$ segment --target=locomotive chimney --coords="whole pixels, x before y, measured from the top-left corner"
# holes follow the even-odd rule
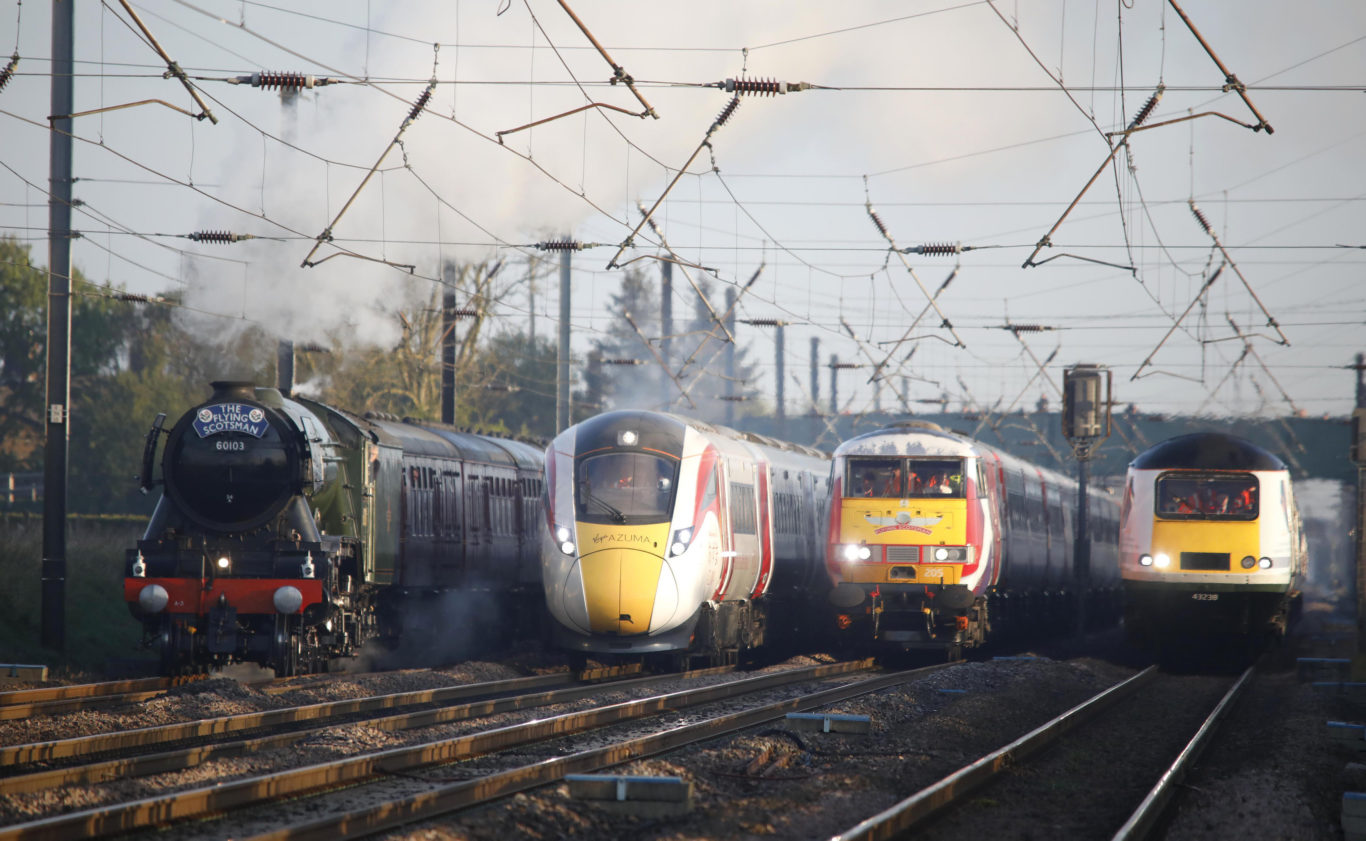
[[[277,355],[277,388],[284,397],[291,397],[294,378],[295,351],[293,341],[281,339],[278,344]]]

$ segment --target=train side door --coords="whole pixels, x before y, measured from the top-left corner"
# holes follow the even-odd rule
[[[446,537],[445,548],[457,579],[463,579],[467,572],[467,558],[465,542],[465,519],[463,512],[464,486],[461,465],[458,461],[447,466],[442,472],[442,492],[441,496],[442,516]]]
[[[749,597],[758,582],[761,563],[761,548],[756,472],[754,464],[748,461],[730,460],[728,488],[729,515],[734,555],[733,570],[724,597],[728,599],[741,599]]]
[[[376,448],[375,456],[370,462],[370,470],[373,481],[373,510],[374,580],[377,584],[394,584],[402,561],[403,547],[403,485],[401,452],[399,448],[382,445]]]

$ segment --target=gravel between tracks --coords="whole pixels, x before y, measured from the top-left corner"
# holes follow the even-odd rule
[[[634,816],[571,800],[564,785],[549,786],[480,808],[379,836],[392,841],[467,841],[514,838],[543,839],[827,839],[1138,670],[1122,657],[1082,658],[1064,650],[1041,650],[1037,659],[973,662],[902,686],[840,704],[832,712],[872,715],[874,732],[867,736],[796,733],[779,724],[614,768],[613,773],[681,776],[693,783],[695,804],[690,813],[669,818]],[[1337,814],[1345,763],[1361,758],[1329,743],[1324,720],[1366,720],[1366,712],[1345,708],[1297,679],[1289,655],[1254,683],[1227,723],[1232,736],[1218,741],[1189,782],[1192,788],[1165,836],[1180,841],[1232,838],[1331,841],[1342,837]],[[514,664],[468,663],[442,669],[358,675],[273,696],[225,679],[190,684],[131,709],[76,713],[51,719],[0,723],[0,743],[11,744],[405,690],[514,677],[546,668],[532,657]],[[215,782],[253,770],[250,758],[139,781],[125,780],[109,791],[93,789],[41,798],[0,797],[0,822],[8,823],[128,796]],[[392,746],[401,736],[355,725],[309,741],[296,758],[312,761]],[[974,824],[974,836],[1004,839],[1046,839],[1058,834],[1046,819],[1004,815]],[[1099,773],[1093,791],[1104,791],[1131,776],[1121,754]],[[238,834],[229,817],[214,833]],[[1071,840],[1109,836],[1069,831]],[[812,662],[802,657],[787,666]]]

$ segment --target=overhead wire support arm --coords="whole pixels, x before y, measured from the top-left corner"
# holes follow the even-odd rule
[[[133,9],[127,0],[119,0],[120,4],[150,43],[153,48],[167,64],[167,70],[163,77],[169,77],[173,76],[179,80],[201,110],[200,114],[190,115],[197,119],[208,118],[212,123],[217,124],[218,120],[210,111],[208,107],[193,86],[185,73],[176,62],[172,60]]]
[[[614,85],[618,83],[624,84],[636,98],[645,110],[643,114],[633,116],[648,116],[659,120],[659,116],[635,86],[634,78],[625,72],[624,68],[615,62],[605,49],[564,0],[558,0],[559,4],[571,19],[579,28],[613,70],[613,76],[609,83]]]
[[[1189,200],[1188,204],[1194,217],[1214,243],[1227,263],[1238,277],[1250,296],[1267,320],[1267,325],[1275,330],[1279,338],[1277,343],[1288,347],[1291,343],[1274,317],[1267,309],[1222,243],[1206,217],[1193,200]]]
[[[870,200],[865,201],[866,211],[870,219],[891,246],[892,250],[897,256],[924,296],[928,304],[907,330],[908,334],[916,326],[927,311],[932,308],[941,319],[941,326],[947,329],[953,337],[956,347],[967,347],[956,331],[951,322],[938,305],[936,300],[937,294],[932,295],[919,278],[914,269],[906,259],[905,253],[897,244],[886,226],[877,214]]]
[[[429,82],[414,104],[393,138],[370,169],[352,194],[330,223],[315,239],[315,244],[301,263],[301,267],[314,267],[324,260],[314,261],[311,259],[324,242],[332,242],[334,228],[381,165],[389,153],[400,141],[407,129],[421,113],[430,100],[437,83],[435,76]],[[385,260],[376,260],[376,262],[389,263]],[[323,259],[330,259],[335,254]]]
[[[629,313],[624,311],[622,315],[652,355],[661,368],[676,386],[681,394],[688,402],[690,407],[695,409],[696,405],[688,393],[688,389],[684,387],[677,377],[668,367],[656,348],[648,339]]]
[[[1250,336],[1244,334],[1240,327],[1230,316],[1226,314],[1226,319],[1238,337],[1243,342],[1246,352],[1250,354],[1277,388],[1286,402],[1297,415],[1301,410],[1275,377],[1252,345]]]
[[[707,131],[702,140],[693,152],[648,211],[643,211],[643,219],[635,226],[606,266],[608,270],[620,267],[617,261],[627,248],[632,247],[636,236],[676,185],[703,149],[709,147],[711,137],[733,114],[741,102],[737,93],[723,109]]]
[[[1255,131],[1264,129],[1268,135],[1274,133],[1274,129],[1265,119],[1253,104],[1246,94],[1246,86],[1232,73],[1224,65],[1197,29],[1191,20],[1175,0],[1168,0],[1171,6],[1181,18],[1196,39],[1208,54],[1225,78],[1224,90],[1236,92],[1258,120],[1258,124],[1250,127]]]
[[[1222,273],[1223,265],[1220,265],[1208,278],[1182,314],[1174,321],[1172,326],[1164,336],[1135,371],[1130,380],[1131,382],[1139,378],[1145,368],[1151,363],[1153,358],[1165,343],[1180,326],[1182,322],[1186,317],[1203,298],[1209,289]]]
[[[672,262],[680,267],[685,278],[698,296],[715,324],[720,326],[728,342],[734,343],[734,338],[724,323],[723,317],[719,316],[702,289],[687,270],[687,267],[696,265],[675,258]],[[644,208],[638,204],[638,208],[645,217],[641,224],[648,223],[664,249],[676,257],[663,233]],[[757,277],[757,270],[750,282],[752,284]]]

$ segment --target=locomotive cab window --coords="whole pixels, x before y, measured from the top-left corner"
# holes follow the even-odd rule
[[[1156,481],[1155,504],[1157,517],[1165,519],[1200,520],[1256,520],[1259,508],[1258,480],[1252,474],[1194,474],[1187,472],[1174,472],[1160,475]]]
[[[962,460],[957,459],[911,459],[908,464],[907,483],[907,497],[928,497],[961,498],[965,495]]]
[[[577,467],[576,498],[578,515],[583,521],[605,523],[643,523],[664,521],[670,516],[676,479],[677,466],[676,461],[648,453],[636,452],[617,452],[594,456],[581,460]]]
[[[905,459],[873,458],[851,458],[848,462],[847,495],[855,497],[878,497],[891,498],[904,496]]]

